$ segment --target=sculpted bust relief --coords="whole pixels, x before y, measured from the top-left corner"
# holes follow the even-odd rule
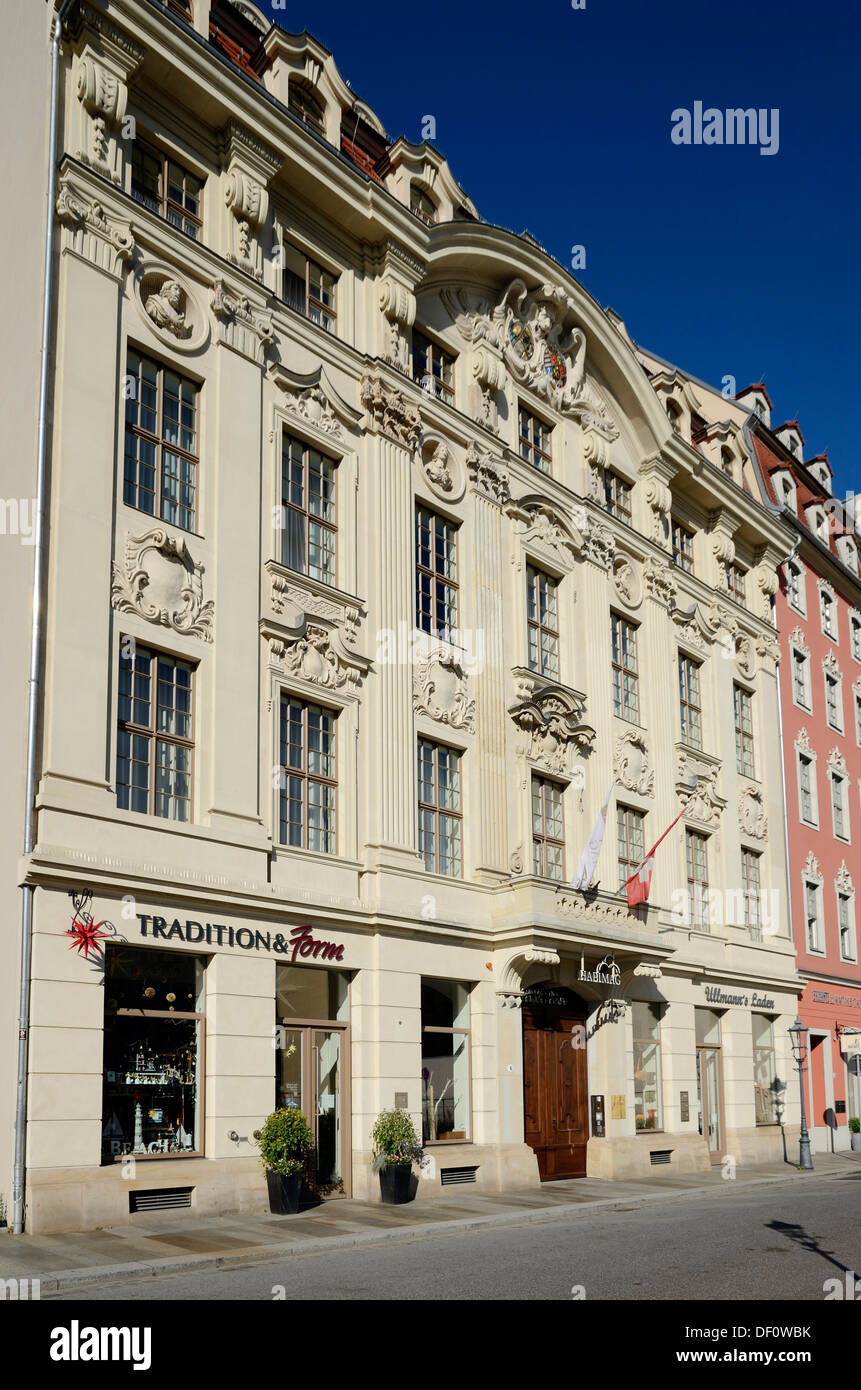
[[[184,290],[176,279],[166,279],[158,292],[151,293],[147,298],[145,304],[146,312],[157,326],[170,332],[178,338],[184,339],[190,336],[191,330],[185,323]]]

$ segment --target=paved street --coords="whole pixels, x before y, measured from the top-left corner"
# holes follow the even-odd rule
[[[345,1300],[544,1300],[571,1299],[572,1286],[583,1285],[586,1299],[683,1300],[737,1299],[823,1300],[823,1281],[852,1270],[861,1275],[861,1172],[758,1188],[724,1185],[707,1196],[664,1200],[644,1206],[561,1216],[558,1223],[490,1229],[356,1250],[283,1258],[245,1269],[169,1275],[112,1283],[108,1289],[81,1289],[57,1297],[61,1300],[99,1302],[106,1297],[135,1302],[157,1301],[270,1300],[276,1286],[283,1286],[286,1299]]]

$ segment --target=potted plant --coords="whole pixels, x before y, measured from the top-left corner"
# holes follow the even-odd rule
[[[861,1120],[857,1117],[850,1117],[848,1122],[851,1138],[851,1151],[861,1153]]]
[[[253,1132],[259,1146],[261,1164],[266,1172],[270,1209],[274,1214],[295,1214],[298,1210],[306,1155],[313,1146],[313,1134],[304,1113],[297,1109],[279,1109],[268,1116],[261,1129]]]
[[[401,1109],[380,1112],[372,1131],[372,1151],[374,1171],[379,1171],[381,1199],[384,1204],[402,1204],[412,1200],[413,1194],[411,1189],[412,1163],[420,1159],[422,1151],[421,1146],[409,1113]]]

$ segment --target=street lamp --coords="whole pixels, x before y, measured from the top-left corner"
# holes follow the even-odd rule
[[[799,1071],[801,1117],[800,1132],[800,1165],[802,1169],[813,1170],[809,1136],[806,1124],[804,1097],[804,1066],[807,1056],[807,1038],[808,1030],[797,1017],[793,1026],[788,1029],[792,1044],[793,1056]]]

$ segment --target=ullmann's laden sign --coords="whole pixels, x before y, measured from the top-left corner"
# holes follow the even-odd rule
[[[772,1011],[775,1007],[775,1000],[753,991],[749,994],[731,991],[730,987],[716,986],[704,986],[705,997],[709,1003],[727,1006],[735,1006],[768,1009]]]
[[[311,926],[301,925],[290,929],[288,939],[281,933],[254,931],[246,927],[235,928],[224,924],[175,919],[170,923],[163,917],[138,914],[141,936],[159,940],[177,940],[189,944],[205,944],[213,946],[238,947],[242,949],[271,951],[295,961],[297,957],[342,962],[344,944],[314,939]]]

